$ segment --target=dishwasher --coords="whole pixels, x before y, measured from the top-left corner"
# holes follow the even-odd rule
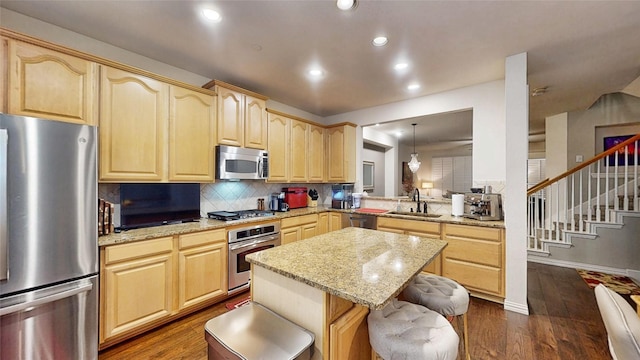
[[[371,229],[377,229],[377,216],[375,215],[357,213],[342,213],[342,228],[351,227],[357,227]]]

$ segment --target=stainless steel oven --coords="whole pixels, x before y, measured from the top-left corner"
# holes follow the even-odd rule
[[[245,290],[250,287],[250,263],[246,261],[246,256],[253,253],[275,247],[280,245],[280,224],[277,222],[254,225],[249,225],[245,227],[230,230],[228,234],[229,258],[228,264],[229,276],[228,280],[229,286],[229,295]]]

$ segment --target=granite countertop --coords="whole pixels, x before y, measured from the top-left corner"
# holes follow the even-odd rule
[[[299,281],[326,292],[373,309],[380,309],[400,293],[412,278],[422,270],[424,266],[437,256],[446,245],[446,241],[358,228],[343,229],[248,255],[247,260],[256,266],[260,266],[292,279]]]
[[[337,209],[333,209],[327,206],[318,206],[295,209],[285,212],[275,212],[275,216],[254,218],[230,221],[223,221],[203,218],[195,222],[157,226],[137,229],[133,229],[98,237],[98,246],[104,246],[146,240],[161,237],[178,235],[209,230],[234,227],[234,226],[252,223],[270,221],[279,221],[284,218],[300,216],[330,211],[334,212],[351,213],[362,213],[364,209],[351,209],[345,210]],[[415,215],[402,215],[386,213],[371,214],[381,217],[386,217],[410,220],[435,222],[477,226],[499,228],[504,228],[504,221],[482,221],[461,217],[455,217],[448,214],[444,214],[439,217],[422,217]]]

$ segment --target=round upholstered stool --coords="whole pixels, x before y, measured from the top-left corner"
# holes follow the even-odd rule
[[[453,280],[436,275],[418,274],[405,289],[402,294],[404,299],[412,303],[424,306],[448,318],[457,317],[458,321],[458,326],[460,329],[460,319],[462,316],[462,336],[466,359],[470,360],[468,344],[468,336],[467,313],[469,302],[469,294],[465,288]]]
[[[382,310],[372,310],[368,316],[368,326],[370,343],[374,351],[385,360],[452,360],[456,359],[459,339],[451,324],[441,315],[422,306],[395,299]]]

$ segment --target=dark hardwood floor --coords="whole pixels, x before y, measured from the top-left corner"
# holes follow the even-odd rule
[[[599,313],[593,292],[573,269],[528,263],[528,301],[531,314],[527,316],[503,310],[501,305],[472,297],[468,315],[471,359],[523,359],[540,360],[555,359],[562,360],[581,359],[598,360],[611,359],[608,350],[606,332]],[[103,350],[99,356],[99,360],[126,359],[174,359],[207,360],[207,345],[204,339],[204,325],[206,321],[226,311],[225,302],[218,304],[166,325],[128,341]],[[246,292],[227,301],[243,297]]]

